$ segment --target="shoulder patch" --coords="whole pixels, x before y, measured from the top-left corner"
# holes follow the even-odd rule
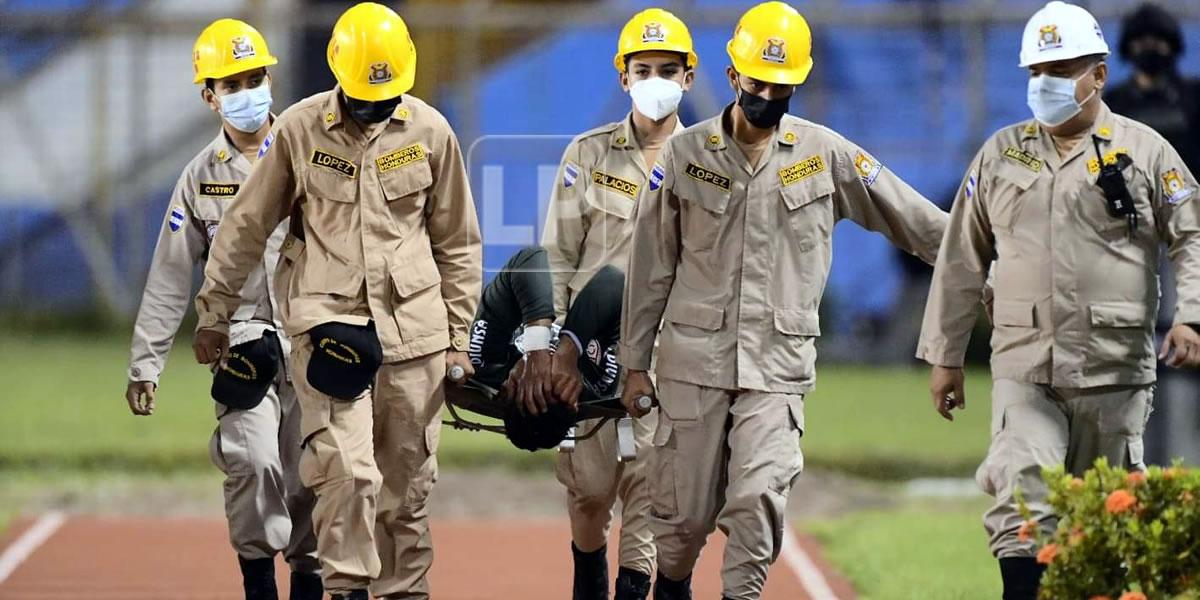
[[[854,162],[856,168],[863,183],[867,187],[871,187],[877,178],[882,169],[882,165],[876,160],[862,151],[859,151]]]
[[[567,162],[564,166],[563,183],[564,188],[569,188],[573,186],[577,179],[580,172],[578,166],[571,162]]]
[[[1166,199],[1169,204],[1177,204],[1190,197],[1196,192],[1195,188],[1187,187],[1181,173],[1178,169],[1172,168],[1161,175],[1163,186],[1163,193]]]
[[[792,165],[779,170],[778,173],[783,186],[787,186],[803,180],[826,170],[826,166],[823,159],[820,155],[814,155]]]
[[[272,143],[275,138],[275,132],[271,130],[268,134],[261,145],[256,156],[261,159],[267,152]]]
[[[355,178],[357,171],[357,166],[349,161],[345,159],[319,149],[315,149],[310,160],[311,164],[329,169],[347,176],[351,178]]]
[[[599,185],[613,190],[632,199],[636,199],[640,185],[603,172],[598,170],[594,170],[592,176],[592,182]]]
[[[385,173],[395,169],[427,158],[426,152],[420,143],[416,143],[381,156],[375,160],[376,165],[380,173]]]
[[[1003,153],[1004,157],[1017,163],[1034,172],[1040,172],[1043,166],[1043,161],[1034,155],[1019,148],[1013,147],[1007,147]]]
[[[714,171],[706,169],[694,163],[689,162],[684,170],[685,174],[699,181],[708,183],[727,192],[731,190],[731,179]]]
[[[974,195],[977,185],[977,175],[973,169],[968,175],[967,179],[964,186],[965,194],[966,199],[971,199]]]
[[[182,206],[175,205],[171,208],[168,220],[168,227],[173,233],[182,230],[187,218],[185,210]]]
[[[658,190],[661,186],[665,177],[665,169],[661,164],[655,163],[651,171],[649,179],[649,188],[652,192]]]
[[[199,186],[198,195],[204,196],[221,197],[231,197],[235,196],[240,188],[240,184],[236,183],[217,183],[201,182]]]

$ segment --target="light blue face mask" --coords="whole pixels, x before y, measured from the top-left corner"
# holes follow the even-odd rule
[[[272,100],[269,83],[265,81],[256,88],[245,89],[235,93],[218,97],[222,116],[230,125],[242,132],[253,133],[259,130],[268,119]]]
[[[1072,79],[1043,75],[1029,78],[1027,93],[1027,102],[1036,120],[1048,127],[1056,127],[1065,123],[1082,111],[1082,105],[1089,101],[1095,94],[1095,89],[1082,103],[1075,100],[1076,83],[1088,74],[1086,72],[1078,78]]]

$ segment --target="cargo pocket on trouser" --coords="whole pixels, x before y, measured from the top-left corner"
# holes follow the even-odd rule
[[[324,486],[353,479],[353,474],[350,460],[341,447],[333,430],[325,427],[313,433],[303,443],[303,448],[298,467],[301,480],[304,485],[319,494]]]
[[[419,507],[425,503],[438,478],[438,466],[436,453],[439,441],[441,421],[436,419],[426,427],[423,434],[423,454],[418,458],[422,461],[410,480],[405,499],[405,506],[412,508]]]
[[[1130,470],[1146,470],[1143,438],[1146,424],[1152,411],[1153,385],[1129,388],[1123,398],[1120,391],[1115,392],[1118,397],[1106,399],[1100,410],[1099,434],[1101,447],[1097,456],[1106,456],[1110,464]]]
[[[998,455],[1002,454],[1003,442],[1002,435],[1005,428],[1005,406],[996,400],[993,393],[992,406],[993,410],[990,435],[991,439],[985,458],[975,472],[975,479],[978,486],[985,494],[996,497],[998,489],[996,482],[996,470],[999,460]]]
[[[773,491],[786,497],[796,480],[803,471],[804,463],[800,444],[804,428],[804,416],[803,412],[804,400],[803,395],[788,395],[787,400],[786,444],[782,449],[790,455],[780,458],[781,462],[777,476],[770,486]]]
[[[674,519],[678,514],[678,507],[675,472],[677,459],[673,441],[673,424],[665,414],[660,414],[658,425],[653,437],[652,444],[650,479],[649,483],[651,495],[651,517],[664,520]]]

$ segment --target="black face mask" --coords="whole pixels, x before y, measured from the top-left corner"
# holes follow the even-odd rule
[[[369,124],[379,123],[391,117],[397,106],[401,105],[402,95],[387,100],[372,102],[355,99],[343,94],[347,108],[353,118],[360,123]]]
[[[1153,77],[1173,70],[1175,65],[1175,57],[1170,55],[1163,54],[1154,50],[1144,50],[1130,56],[1132,62],[1137,69],[1146,74]]]
[[[776,127],[788,111],[791,95],[773,100],[767,100],[744,91],[740,90],[738,103],[750,124],[760,129],[771,129]]]

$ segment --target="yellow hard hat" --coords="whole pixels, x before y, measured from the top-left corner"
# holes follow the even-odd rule
[[[410,90],[415,79],[416,63],[416,51],[405,22],[391,9],[378,3],[362,2],[348,9],[335,24],[327,53],[329,67],[346,95],[354,99],[373,102],[394,98]]]
[[[658,8],[650,8],[635,14],[624,26],[619,37],[617,53],[614,58],[614,65],[619,72],[626,72],[626,57],[631,54],[646,51],[668,51],[687,54],[687,68],[695,68],[698,63],[698,55],[694,52],[691,35],[685,24],[677,17],[668,11]]]
[[[739,21],[732,38],[727,45],[727,51],[734,67],[739,73],[766,83],[792,85],[799,85],[805,81],[813,66],[811,32],[805,19],[791,6],[782,2],[773,1],[759,4],[747,11]]]
[[[271,55],[264,37],[255,28],[240,20],[226,18],[215,21],[203,30],[195,42],[193,53],[194,83],[202,83],[207,79],[219,79],[250,70],[277,64],[277,59]]]

